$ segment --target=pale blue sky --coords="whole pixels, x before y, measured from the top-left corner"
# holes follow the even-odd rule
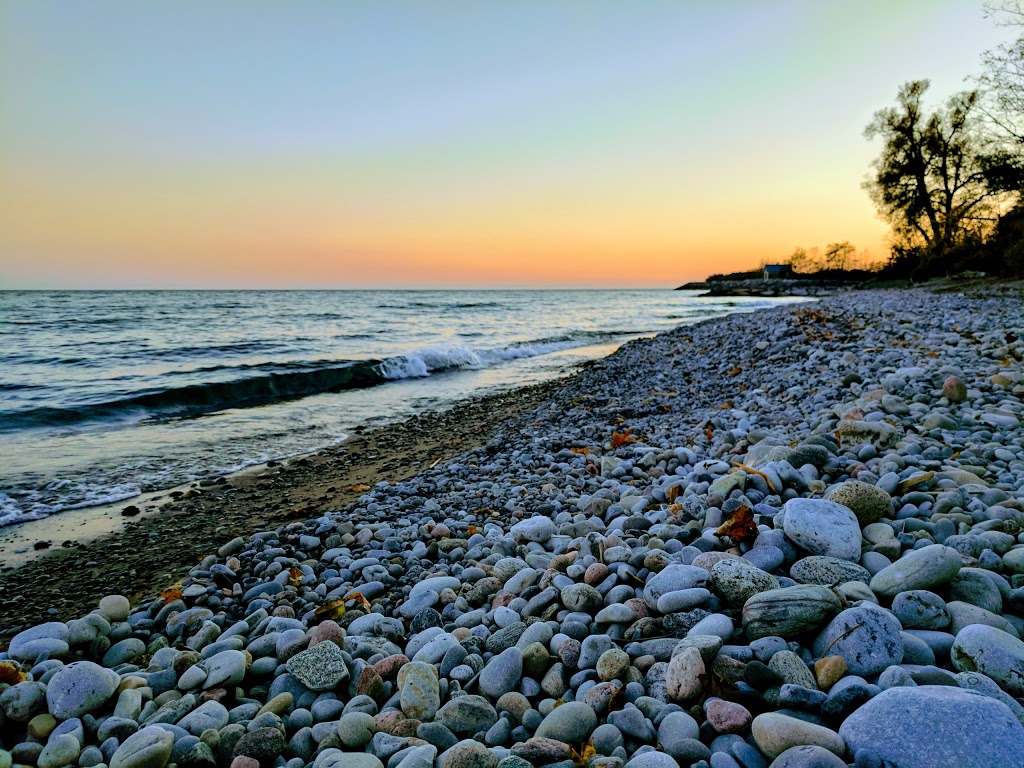
[[[880,255],[884,230],[859,187],[875,150],[861,135],[873,111],[890,103],[903,80],[928,76],[936,98],[963,87],[983,50],[1009,35],[982,17],[980,2],[932,0],[888,2],[393,2],[130,2],[5,0],[0,12],[0,284],[33,286],[547,284],[665,284],[765,258],[780,258],[793,247],[846,238]]]

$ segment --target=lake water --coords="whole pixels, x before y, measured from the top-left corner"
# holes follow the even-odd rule
[[[129,499],[137,494],[338,443],[354,426],[379,424],[452,405],[458,400],[562,376],[580,362],[607,355],[626,340],[728,313],[752,311],[792,299],[702,298],[691,292],[659,290],[523,291],[152,291],[0,292],[0,526],[71,509]]]

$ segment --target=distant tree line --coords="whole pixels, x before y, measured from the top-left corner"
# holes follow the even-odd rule
[[[873,202],[880,217],[890,225],[889,260],[872,260],[865,250],[859,254],[849,241],[831,243],[822,248],[796,248],[786,260],[796,277],[841,278],[921,279],[973,270],[1004,276],[1024,276],[1024,0],[1004,0],[986,5],[984,11],[1000,25],[1021,30],[1015,40],[982,53],[981,74],[968,79],[974,87],[954,94],[935,108],[925,103],[930,81],[923,79],[904,83],[898,90],[895,105],[877,111],[865,130],[867,140],[881,140],[881,149],[863,186]]]

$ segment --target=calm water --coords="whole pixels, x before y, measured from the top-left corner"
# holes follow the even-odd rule
[[[70,509],[128,499],[136,494],[337,443],[357,424],[378,424],[449,405],[459,399],[557,377],[582,361],[606,355],[625,340],[723,314],[770,306],[786,300],[696,298],[692,293],[668,291],[236,291],[19,292],[0,292],[0,526]]]

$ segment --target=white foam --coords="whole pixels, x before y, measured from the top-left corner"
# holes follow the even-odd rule
[[[384,361],[380,367],[381,374],[388,379],[398,379],[426,377],[436,372],[460,369],[479,369],[504,362],[548,354],[595,343],[593,339],[579,340],[566,339],[558,341],[541,342],[504,347],[477,349],[462,345],[456,345],[440,348],[430,348]]]

